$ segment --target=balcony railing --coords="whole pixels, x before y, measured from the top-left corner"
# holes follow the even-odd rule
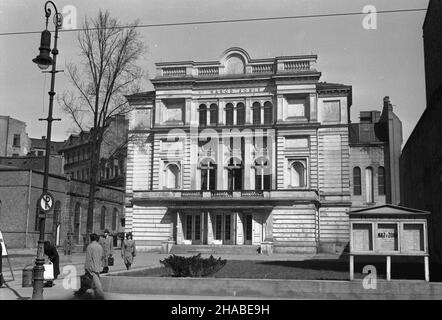
[[[273,71],[274,65],[272,64],[264,64],[262,65],[253,65],[252,68],[252,72],[255,73],[272,73]]]
[[[198,75],[201,76],[210,76],[219,75],[219,68],[217,67],[200,67],[202,68],[198,68]]]
[[[181,201],[222,200],[274,200],[279,200],[283,201],[292,200],[304,200],[319,201],[319,198],[317,190],[302,189],[293,189],[289,190],[240,190],[236,191],[228,190],[216,190],[212,191],[198,190],[166,190],[144,191],[134,191],[133,194],[134,200],[156,200]]]
[[[186,68],[184,67],[171,67],[167,68],[163,68],[162,70],[163,72],[163,76],[177,76],[175,77],[181,76],[185,76],[186,74]]]
[[[310,70],[310,62],[308,61],[290,61],[284,63],[284,70],[287,71],[306,71]]]

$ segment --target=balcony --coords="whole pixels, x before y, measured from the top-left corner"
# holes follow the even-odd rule
[[[133,197],[134,201],[165,201],[173,203],[194,201],[198,202],[210,200],[211,201],[294,201],[298,200],[307,201],[319,201],[319,197],[316,190],[296,190],[293,189],[289,190],[243,190],[239,191],[223,190],[210,191],[192,190],[167,190],[145,191],[133,191]]]

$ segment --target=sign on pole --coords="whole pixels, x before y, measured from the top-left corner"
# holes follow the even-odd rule
[[[40,197],[38,201],[38,205],[41,211],[45,213],[48,213],[52,208],[54,204],[54,199],[52,195],[48,192],[44,192]]]

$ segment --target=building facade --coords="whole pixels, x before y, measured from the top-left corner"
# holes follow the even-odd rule
[[[22,156],[26,156],[30,150],[30,140],[26,131],[26,123],[22,121],[12,118],[8,116],[0,116],[0,157]]]
[[[428,9],[423,28],[427,106],[403,149],[401,159],[401,185],[403,204],[407,206],[431,212],[429,227],[429,237],[430,253],[433,261],[442,262],[442,132],[441,128],[442,118],[442,39],[439,34],[442,27],[442,2],[438,0],[430,0]]]
[[[43,172],[24,169],[0,169],[0,229],[9,248],[36,248],[39,235],[39,226],[37,202],[42,192],[43,178]],[[54,208],[46,215],[45,238],[57,245],[62,245],[69,232],[72,236],[75,244],[82,246],[86,232],[86,227],[89,185],[84,182],[69,180],[62,176],[50,174],[48,191],[54,196]],[[98,186],[96,197],[93,222],[93,232],[100,234],[107,228],[114,234],[122,232],[124,224],[124,214],[123,209],[124,193],[121,189],[103,186]]]
[[[353,210],[357,210],[369,206],[377,206],[385,204],[392,204],[397,206],[401,203],[400,196],[400,173],[399,161],[401,153],[402,137],[402,123],[394,112],[389,97],[385,97],[382,112],[378,111],[364,111],[360,113],[360,122],[350,124],[349,128],[350,140],[351,186],[352,202]]]
[[[118,187],[124,187],[125,177],[127,138],[127,130],[128,122],[123,115],[113,118],[104,135],[100,151],[100,167],[98,180],[100,184]],[[59,153],[63,155],[65,161],[64,168],[66,175],[76,180],[87,181],[90,179],[90,160],[91,153],[90,132],[83,131],[76,135],[72,134],[66,141],[63,146],[59,149]]]
[[[178,245],[200,244],[215,245],[259,245],[265,242],[272,243],[276,252],[315,252],[322,251],[341,252],[348,242],[348,211],[351,206],[350,177],[349,114],[352,103],[352,86],[319,82],[321,73],[315,69],[316,55],[253,60],[242,48],[230,48],[215,62],[177,62],[157,64],[157,76],[152,81],[156,91],[127,97],[134,109],[130,116],[126,192],[126,230],[131,230],[139,246],[145,248],[159,248],[164,241],[173,241]]]

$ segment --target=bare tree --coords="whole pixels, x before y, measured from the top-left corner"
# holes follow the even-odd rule
[[[71,63],[67,65],[68,76],[75,89],[74,92],[65,92],[58,101],[62,107],[70,116],[80,131],[90,130],[90,183],[87,222],[87,235],[93,231],[93,214],[95,198],[95,192],[99,171],[101,145],[106,131],[113,117],[129,112],[129,106],[124,96],[139,91],[140,82],[143,76],[142,69],[135,64],[144,52],[145,48],[136,30],[137,22],[129,26],[122,26],[117,19],[111,17],[108,11],[104,12],[100,10],[96,18],[85,18],[83,27],[77,36],[80,50],[80,61],[78,65]]]

